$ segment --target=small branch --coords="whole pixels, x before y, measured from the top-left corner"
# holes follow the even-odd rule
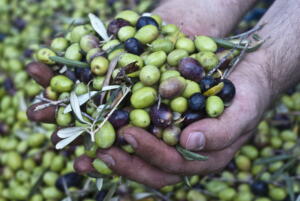
[[[250,30],[240,34],[233,36],[231,36],[223,39],[229,40],[236,39],[244,37],[246,37],[246,38],[250,35],[262,29],[267,23],[264,23],[260,25],[255,27]]]

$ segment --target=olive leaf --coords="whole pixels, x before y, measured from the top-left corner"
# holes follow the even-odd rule
[[[280,168],[272,175],[271,180],[275,180],[285,172],[289,169],[294,166],[294,164],[298,161],[295,159],[293,159],[291,160],[286,163]]]
[[[108,192],[103,200],[104,201],[111,201],[112,198],[117,189],[118,184],[116,183],[115,182]]]
[[[296,200],[296,201],[300,201],[300,195],[299,195]]]
[[[107,85],[109,86],[104,86],[101,91],[108,91],[120,88],[120,85]]]
[[[76,117],[80,122],[84,123],[88,123],[88,122],[84,120],[81,112],[80,105],[78,98],[75,92],[73,92],[75,91],[71,92],[70,97],[70,101],[71,107]]]
[[[69,197],[66,197],[60,201],[72,201],[72,198],[68,196]]]
[[[80,106],[87,102],[89,100],[91,100],[89,99],[93,97],[98,93],[100,93],[100,91],[91,91],[87,93],[79,96],[78,97],[79,104]],[[71,104],[70,104],[68,105],[67,105],[64,111],[64,114],[68,113],[72,111]]]
[[[154,193],[146,193],[142,192],[144,193],[138,193],[134,194],[134,198],[135,200],[139,200],[147,198],[154,195]]]
[[[107,31],[103,23],[98,17],[91,13],[89,13],[88,17],[89,17],[91,24],[94,29],[104,40],[104,41],[108,41],[110,39],[107,33]]]
[[[48,172],[49,168],[46,168],[46,169],[42,171],[42,172],[37,179],[31,189],[28,196],[28,199],[37,191],[39,186],[40,186],[43,181],[43,178],[46,172]]]
[[[56,144],[55,148],[58,149],[62,149],[68,145],[72,142],[84,132],[85,131],[81,131],[77,133],[73,133],[73,135],[71,135],[71,136],[60,141]]]
[[[75,133],[80,133],[81,131],[81,133],[85,131],[86,130],[82,127],[68,127],[70,128],[65,128],[61,129],[57,132],[57,136],[61,138],[67,138],[71,136]]]
[[[186,185],[190,188],[192,187],[190,183],[189,178],[188,176],[184,176],[184,181]]]
[[[289,175],[285,174],[287,175],[284,175],[284,179],[286,184],[287,191],[289,195],[291,201],[295,201],[294,186],[293,188],[294,184],[293,180]],[[298,201],[299,196],[297,199]]]
[[[259,165],[268,164],[279,161],[286,160],[294,157],[293,156],[292,154],[281,154],[283,155],[278,155],[273,157],[269,157],[256,160],[254,163],[254,165]]]
[[[77,67],[82,68],[86,68],[90,66],[87,63],[78,61],[71,60],[63,57],[55,56],[50,56],[49,58],[53,61],[57,62],[58,63],[63,64],[67,66]]]
[[[96,180],[96,184],[98,191],[101,191],[103,184],[103,180],[105,179],[101,178],[97,178]]]
[[[206,156],[201,155],[197,153],[192,152],[185,149],[180,146],[176,146],[176,150],[187,160],[197,160],[201,161],[208,160],[208,157]]]

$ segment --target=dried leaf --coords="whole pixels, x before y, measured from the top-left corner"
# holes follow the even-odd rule
[[[76,116],[76,117],[79,121],[83,123],[87,123],[83,118],[81,111],[80,106],[79,100],[75,92],[73,92],[75,91],[71,92],[70,97],[70,101],[71,107],[73,111]]]
[[[99,178],[97,179],[96,180],[96,184],[98,191],[101,191],[103,184],[103,178]]]
[[[201,155],[187,150],[179,146],[176,146],[176,150],[187,160],[197,160],[201,161],[208,160],[208,157],[206,156]]]
[[[110,188],[109,192],[108,192],[103,200],[104,201],[111,201],[112,198],[117,189],[118,184],[116,183],[115,182],[111,188]]]
[[[82,127],[68,127],[70,128],[65,128],[61,129],[57,132],[57,136],[61,138],[67,138],[76,133],[81,133],[85,131],[86,130]]]
[[[82,133],[77,133],[73,135],[72,135],[69,137],[62,140],[56,144],[55,148],[58,149],[62,149],[68,145],[72,142],[83,133],[81,132]]]
[[[286,160],[294,157],[293,156],[292,154],[281,154],[283,155],[279,155],[272,157],[268,157],[259,159],[254,162],[254,165],[258,165],[267,164],[279,161]]]
[[[82,68],[86,68],[90,66],[86,63],[78,61],[71,60],[63,57],[55,56],[50,56],[52,57],[48,57],[52,60],[58,63],[63,64],[67,66],[76,67]]]
[[[89,13],[88,17],[89,17],[91,24],[94,29],[101,37],[102,39],[103,37],[104,41],[108,41],[110,39],[107,33],[107,31],[103,23],[98,17],[91,13]]]
[[[98,93],[100,93],[100,91],[91,91],[87,93],[82,95],[78,96],[79,104],[80,106],[87,102],[89,100],[91,100],[89,99],[93,97]],[[64,114],[68,113],[72,111],[71,104],[67,105],[67,106],[64,111]]]

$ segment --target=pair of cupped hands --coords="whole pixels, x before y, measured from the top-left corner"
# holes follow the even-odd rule
[[[261,67],[257,61],[262,57],[258,54],[253,62],[248,56],[243,60],[229,78],[234,84],[236,88],[236,95],[231,106],[227,108],[220,118],[209,118],[201,120],[190,125],[182,131],[180,139],[180,145],[187,149],[209,157],[208,161],[186,161],[177,151],[143,129],[134,127],[126,127],[119,130],[118,134],[123,135],[125,139],[135,149],[135,154],[131,155],[117,147],[97,151],[97,157],[104,161],[116,174],[149,186],[151,187],[158,188],[168,185],[174,184],[180,181],[182,176],[195,175],[204,175],[219,171],[231,160],[239,149],[252,135],[264,112],[268,107],[270,100],[270,93],[265,84],[263,84],[265,79],[260,72]],[[234,26],[241,14],[235,14],[227,9],[222,9],[222,5],[218,5],[213,1],[189,0],[191,1],[172,0],[170,1],[164,1],[154,12],[162,16],[167,23],[174,23],[181,27],[182,31],[190,36],[201,35],[208,35],[218,37],[225,36]],[[55,108],[51,107],[46,109],[34,112],[35,104],[28,109],[28,118],[35,121],[50,122],[55,119]],[[76,171],[80,173],[88,173],[94,171],[92,164],[93,159],[83,155],[75,160],[74,165]],[[42,79],[34,73],[30,75],[37,81]],[[42,78],[50,80],[50,77]]]

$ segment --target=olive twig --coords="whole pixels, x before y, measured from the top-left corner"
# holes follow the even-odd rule
[[[223,39],[227,40],[238,39],[238,38],[247,37],[252,34],[262,29],[267,23],[264,23],[251,29],[250,30],[240,34],[233,36],[231,36]]]
[[[64,103],[70,100],[68,99],[66,99],[55,101],[50,100],[43,97],[37,97],[37,99],[39,99],[43,101],[47,102],[47,103],[40,105],[37,106],[34,110],[35,112],[41,110],[42,110],[48,107],[53,106],[61,105],[65,105]]]

